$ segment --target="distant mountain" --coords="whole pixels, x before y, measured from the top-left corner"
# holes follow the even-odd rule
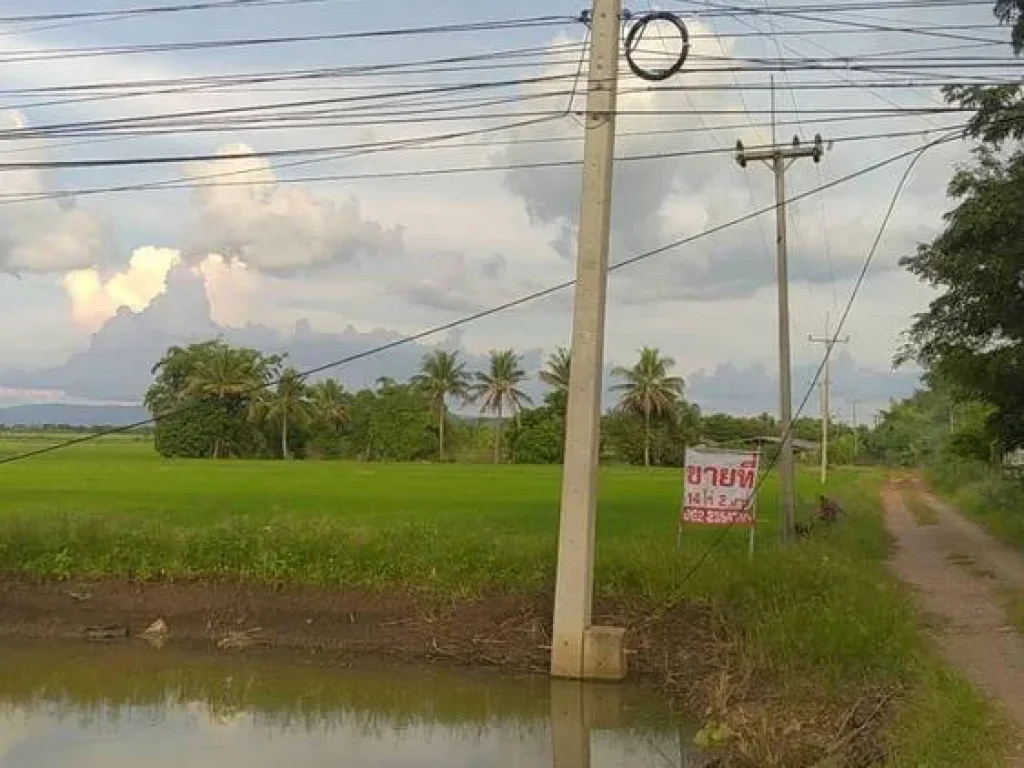
[[[79,427],[102,426],[125,426],[148,419],[150,415],[148,410],[141,406],[50,404],[34,404],[0,408],[0,424],[7,426],[30,426],[61,425]]]

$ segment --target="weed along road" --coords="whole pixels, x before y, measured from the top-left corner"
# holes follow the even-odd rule
[[[138,665],[140,678],[165,681],[163,667],[198,652],[201,664],[260,665],[270,657],[307,670],[357,670],[414,664],[427,677],[467,668],[522,680],[551,693],[547,717],[581,699],[555,691],[548,677],[560,473],[555,467],[299,462],[162,460],[146,442],[102,440],[26,463],[6,477],[0,521],[0,634],[27,654],[52,650],[58,660],[99,652],[102,665]],[[791,545],[782,544],[777,523],[774,476],[768,475],[760,487],[757,550],[750,559],[748,529],[686,527],[677,548],[676,529],[682,498],[682,471],[607,466],[601,470],[594,622],[626,628],[629,674],[624,697],[640,686],[674,710],[675,755],[698,747],[728,765],[803,766],[825,759],[856,765],[1000,765],[1003,736],[984,701],[927,649],[902,586],[885,569],[889,548],[880,501],[883,473],[837,469],[829,482],[847,515]],[[59,686],[42,693],[73,708],[127,695],[109,687],[116,675],[83,672],[93,693],[66,699]],[[203,704],[206,689],[186,687],[166,715],[173,721]],[[800,515],[809,520],[817,502],[817,477],[799,475]],[[260,706],[242,699],[231,721],[263,722]],[[290,676],[273,670],[253,673],[270,694]],[[37,686],[27,673],[16,680],[24,698]],[[610,704],[587,704],[601,714]]]

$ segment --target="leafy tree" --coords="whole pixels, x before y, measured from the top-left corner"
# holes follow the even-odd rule
[[[425,356],[422,362],[421,371],[412,381],[423,390],[430,399],[438,415],[438,453],[440,462],[445,460],[445,427],[447,419],[447,398],[454,397],[465,399],[469,393],[469,376],[465,369],[465,364],[460,360],[458,351],[448,352],[439,350]]]
[[[619,406],[623,411],[643,415],[644,431],[644,466],[650,466],[651,441],[651,416],[666,414],[676,414],[675,408],[681,399],[684,387],[683,379],[669,375],[669,370],[676,364],[672,358],[661,356],[658,349],[645,347],[640,350],[640,360],[631,368],[617,367],[611,373],[624,381],[612,387],[613,391],[621,392]]]
[[[434,452],[434,439],[430,400],[419,387],[395,384],[380,391],[365,401],[370,408],[366,457],[389,461],[416,461],[430,458]]]
[[[1021,276],[1024,265],[1024,158],[1024,89],[1019,85],[951,87],[946,90],[946,98],[976,112],[967,133],[980,140],[973,167],[959,169],[947,189],[958,206],[945,215],[946,229],[933,241],[902,262],[911,273],[942,292],[925,311],[915,318],[897,362],[914,359],[934,374],[950,382],[969,399],[982,399],[995,407],[989,422],[990,431],[1010,447],[1024,444],[1024,286]],[[998,0],[995,13],[1003,22],[1014,24],[1013,42],[1016,53],[1024,46],[1023,0]]]
[[[950,184],[949,193],[960,200],[959,206],[946,216],[947,228],[937,239],[902,262],[914,275],[944,292],[931,302],[928,311],[917,316],[908,334],[908,343],[900,359],[912,358],[958,385],[968,394],[991,402],[997,409],[992,425],[994,431],[1013,445],[1024,443],[1024,283],[1019,279],[1024,266],[1024,166],[1024,153],[1018,151],[1009,161],[1003,161],[995,152],[982,148],[976,167],[959,171]]]
[[[490,354],[490,366],[488,371],[475,373],[475,381],[470,388],[469,393],[470,401],[481,403],[481,412],[491,412],[497,416],[494,446],[494,463],[500,463],[502,442],[503,420],[505,414],[516,415],[532,399],[518,387],[527,377],[525,372],[520,367],[521,359],[512,349],[508,350],[492,350]]]
[[[508,430],[507,439],[514,462],[518,464],[558,464],[563,461],[565,442],[565,424],[564,393],[553,391],[546,396],[544,405],[523,411],[516,422]]]
[[[608,460],[636,464],[648,463],[653,466],[683,466],[686,447],[698,442],[700,431],[700,410],[694,405],[679,401],[670,412],[663,411],[653,415],[647,428],[641,414],[619,408],[606,415],[602,420],[603,453]]]

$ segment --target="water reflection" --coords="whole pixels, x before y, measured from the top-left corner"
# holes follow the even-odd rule
[[[0,649],[0,768],[184,768],[300,766],[362,768],[519,768],[526,765],[559,768],[626,768],[654,766],[698,767],[707,761],[686,748],[688,734],[665,704],[649,692],[626,686],[590,686],[535,677],[511,678],[490,673],[424,669],[345,669],[334,663],[286,660],[270,655],[187,655],[176,651],[129,648],[5,648]]]

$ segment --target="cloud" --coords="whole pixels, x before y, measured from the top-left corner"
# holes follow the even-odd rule
[[[767,97],[738,88],[733,74],[688,71],[665,86],[650,86],[627,74],[620,76],[616,155],[649,158],[615,163],[610,258],[614,262],[655,250],[664,252],[623,273],[617,299],[631,305],[680,300],[708,302],[745,297],[774,282],[773,174],[756,163],[741,171],[731,153],[737,138],[753,148],[769,141],[762,114],[743,115],[745,110],[765,110]],[[792,203],[788,209],[792,258],[790,282],[823,285],[855,276],[861,267],[905,161]],[[505,186],[520,202],[534,225],[549,227],[555,233],[550,245],[563,257],[573,259],[579,216],[580,169],[576,167],[520,168],[504,174]],[[913,181],[901,195],[899,215],[891,223],[874,271],[891,272],[898,269],[897,258],[934,234],[944,199],[944,185],[934,183],[965,150],[955,146],[932,151],[917,167]],[[808,161],[795,164],[786,176],[791,199],[922,143],[922,137],[837,144],[820,166]],[[508,142],[495,162],[519,164],[581,159],[580,126],[567,120],[521,130],[519,138],[546,136],[556,142]],[[780,128],[780,138],[799,133],[809,142],[819,129],[826,139],[894,130],[892,121],[858,120],[854,125],[816,124],[813,115],[799,125]],[[691,64],[700,70],[700,58],[730,56],[735,42],[695,22]],[[795,107],[804,113],[836,107],[835,95],[825,91],[793,94]],[[721,231],[671,249],[667,246],[764,208],[759,220],[726,227]],[[843,107],[878,108],[875,95],[852,90]],[[552,97],[545,106],[553,110],[564,108],[564,97]],[[584,109],[582,96],[574,109]]]
[[[19,202],[5,202],[0,207],[0,270],[12,273],[56,273],[89,266],[100,262],[107,247],[107,227],[102,218],[90,211],[80,208],[72,197],[30,199],[53,194],[53,188],[46,172],[38,169],[4,171],[4,193],[30,198]],[[48,159],[49,155],[42,140],[19,140],[17,161],[40,162]],[[16,130],[26,128],[28,123],[19,112],[9,111],[0,114],[0,130]]]
[[[359,255],[376,256],[401,249],[402,234],[399,228],[386,229],[378,223],[363,218],[358,200],[353,196],[340,203],[315,195],[303,188],[279,184],[274,170],[268,161],[243,143],[223,146],[218,154],[251,154],[241,159],[192,163],[184,175],[195,183],[193,193],[196,215],[189,253],[217,253],[233,258],[250,267],[272,273],[286,274],[353,260]],[[204,183],[204,177],[229,173],[232,178],[218,179],[219,183]]]
[[[764,412],[778,414],[778,380],[774,369],[760,363],[745,365],[726,363],[717,366],[711,371],[699,371],[687,377],[687,395],[705,411],[752,415]],[[865,418],[888,405],[891,399],[910,396],[919,384],[919,372],[908,370],[895,371],[859,365],[847,351],[837,353],[832,365],[832,413],[848,419],[849,403],[854,397],[861,404],[858,413]],[[793,366],[794,409],[798,408],[809,390],[818,370],[817,363]],[[817,418],[820,413],[819,389],[815,388],[808,397],[801,415]]]
[[[105,279],[96,267],[70,272],[63,278],[63,284],[72,302],[72,314],[75,321],[92,330],[96,330],[108,319],[114,316],[119,308],[126,307],[136,312],[146,308],[154,298],[165,290],[168,273],[181,261],[180,252],[174,249],[147,246],[134,250],[125,269]]]

